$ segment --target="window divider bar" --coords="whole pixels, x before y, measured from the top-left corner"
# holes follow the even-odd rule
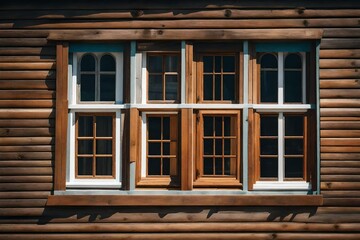
[[[243,66],[243,102],[244,106],[242,114],[242,123],[243,127],[242,132],[242,172],[243,180],[242,178],[243,186],[243,191],[248,191],[248,94],[249,66],[249,46],[248,41],[244,41],[243,44],[243,51],[244,57]]]
[[[180,90],[181,94],[181,98],[180,102],[183,104],[187,103],[186,102],[186,93],[185,95],[186,89],[186,43],[185,41],[181,41],[181,88]]]
[[[136,41],[131,41],[130,48],[130,103],[135,104],[136,102]]]
[[[285,170],[284,159],[284,115],[281,111],[278,116],[278,180],[279,182],[283,182],[284,180],[284,174]]]
[[[278,104],[283,104],[284,102],[284,52],[279,52],[278,55]]]

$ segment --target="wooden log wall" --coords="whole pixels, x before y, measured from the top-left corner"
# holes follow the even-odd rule
[[[98,1],[94,3],[87,1],[14,1],[0,2],[0,239],[175,239],[360,239],[360,29],[360,2],[347,0],[341,1],[293,1],[281,0],[269,2],[264,0],[258,1],[178,1],[169,3],[165,1]],[[189,35],[201,34],[201,29],[210,29],[216,33],[227,30],[237,33],[244,29],[258,31],[272,28],[276,39],[276,29],[323,29],[320,53],[321,161],[321,188],[324,199],[324,207],[163,207],[149,208],[100,207],[62,208],[46,207],[46,202],[53,189],[54,132],[56,71],[55,42],[46,39],[52,34],[60,34],[64,31],[92,31],[113,30],[119,33],[137,34],[147,37],[150,31],[163,34],[178,34],[180,30]],[[223,37],[231,39],[232,34]]]

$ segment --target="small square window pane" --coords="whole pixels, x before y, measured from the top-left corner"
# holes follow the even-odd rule
[[[232,128],[231,121],[231,117],[223,117],[224,123],[224,136],[231,136],[232,132],[231,133]]]
[[[161,175],[161,158],[148,158],[148,175]]]
[[[231,151],[232,142],[233,143],[236,141],[233,139],[224,139],[224,155],[228,155],[232,154]]]
[[[113,117],[111,116],[96,116],[96,136],[99,137],[111,137],[113,134],[113,124],[112,126]]]
[[[165,80],[165,99],[168,100],[177,100],[178,98],[178,77],[175,75],[166,75]]]
[[[148,139],[153,140],[160,140],[161,138],[161,117],[148,117]]]
[[[102,74],[100,77],[100,101],[115,101],[115,88],[116,90],[115,83],[115,75],[106,74],[108,75]]]
[[[91,158],[79,157],[78,160],[78,175],[93,175],[93,159]]]
[[[214,117],[203,116],[205,117],[203,117],[204,127],[204,136],[213,136],[214,134],[214,123],[213,121]]]
[[[230,172],[231,166],[231,160],[235,160],[234,159],[228,158],[224,158],[224,175],[229,175],[232,173]]]
[[[261,77],[260,90],[261,102],[278,102],[278,72],[276,71],[263,71],[265,70],[261,71]]]
[[[216,139],[215,142],[215,155],[222,155],[223,151],[222,146],[222,139]]]
[[[303,158],[285,158],[285,178],[303,178]]]
[[[112,174],[112,158],[110,157],[97,157],[96,160],[96,175],[100,175],[111,176]]]
[[[205,56],[203,57],[204,71],[202,72],[211,73],[213,72],[213,57],[211,56]]]
[[[277,155],[278,153],[278,139],[260,139],[260,154],[263,155]]]
[[[93,140],[78,140],[78,154],[93,154]]]
[[[296,102],[301,103],[302,101],[302,72],[300,71],[285,71],[285,83],[284,81],[285,89],[284,93],[285,95],[285,102]]]
[[[164,158],[162,159],[163,163],[162,170],[162,175],[170,175],[170,158]]]
[[[215,136],[222,136],[222,117],[215,117]]]
[[[222,61],[222,57],[220,56],[215,56],[215,72],[217,73],[221,73]]]
[[[235,76],[233,75],[223,75],[223,100],[235,100]]]
[[[165,71],[168,72],[178,72],[178,56],[166,56],[165,59]]]
[[[163,145],[163,155],[170,155],[170,142],[164,142]]]
[[[149,56],[148,59],[148,72],[151,73],[162,73],[162,56]]]
[[[223,72],[235,72],[235,57],[233,56],[224,56],[223,59],[223,64],[224,64],[223,68]]]
[[[214,153],[213,144],[214,142],[213,141],[215,140],[211,139],[204,139],[204,147],[203,152],[204,150],[204,155],[213,155]]]
[[[278,117],[276,116],[261,116],[261,124],[260,128],[261,136],[277,136],[278,134]]]
[[[79,116],[78,121],[78,136],[81,137],[89,137],[93,136],[93,116]]]
[[[276,158],[260,158],[260,177],[263,178],[277,178],[278,176],[278,159]]]
[[[163,100],[163,89],[162,76],[160,75],[149,75],[149,84],[148,88],[149,94],[149,100]]]
[[[223,164],[222,158],[215,158],[215,175],[222,175],[223,173],[223,169],[222,162]]]
[[[96,153],[99,154],[112,154],[112,142],[113,144],[112,140],[96,140]]]
[[[304,153],[303,150],[303,139],[285,139],[285,154],[288,155],[302,155]]]
[[[203,167],[204,175],[213,175],[214,173],[213,162],[213,158],[204,158],[204,163]]]
[[[213,100],[213,75],[204,75],[204,79],[203,94],[204,100]]]
[[[161,155],[161,143],[155,143],[149,142],[148,145],[148,155]]]
[[[285,135],[288,136],[303,136],[303,132],[304,118],[303,116],[285,116]]]
[[[222,90],[221,83],[222,85],[221,81],[221,77],[223,76],[219,75],[215,75],[215,100],[222,100],[221,91]]]
[[[163,117],[163,139],[166,140],[170,140],[170,117]]]
[[[80,79],[81,77],[80,88],[80,101],[95,101],[95,75],[93,74],[81,74]]]

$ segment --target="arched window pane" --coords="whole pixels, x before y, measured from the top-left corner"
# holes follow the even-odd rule
[[[261,68],[273,68],[277,69],[278,67],[278,62],[276,57],[272,54],[266,54],[261,57]]]
[[[116,69],[116,64],[115,60],[113,56],[107,54],[101,57],[100,66],[100,71],[115,71]]]
[[[293,68],[300,69],[302,68],[302,64],[301,57],[297,54],[289,54],[285,59],[285,68]]]
[[[81,72],[88,71],[95,71],[95,60],[94,56],[91,55],[91,54],[87,54],[83,56],[81,60],[81,66],[80,64],[81,69],[80,70]]]

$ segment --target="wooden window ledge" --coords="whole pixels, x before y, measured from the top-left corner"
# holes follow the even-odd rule
[[[48,197],[47,206],[321,206],[323,203],[323,197],[320,195],[251,195],[253,196],[245,195],[52,195]]]

